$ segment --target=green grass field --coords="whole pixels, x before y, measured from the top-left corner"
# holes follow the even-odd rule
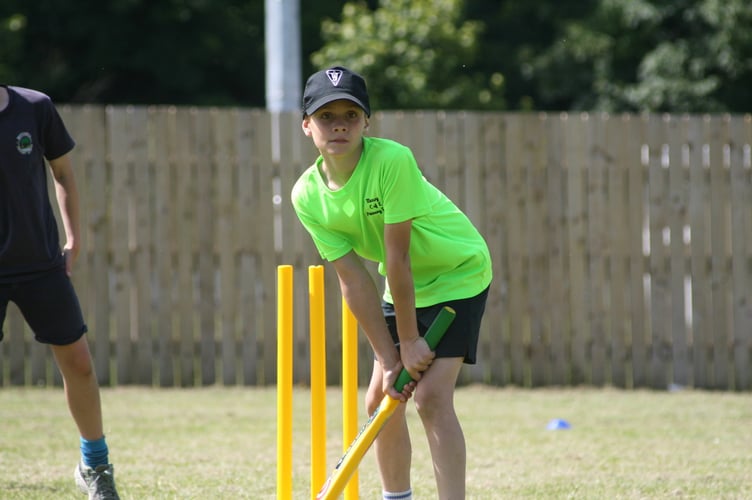
[[[663,392],[580,389],[517,390],[473,386],[459,389],[456,398],[468,445],[468,499],[752,499],[752,399],[750,394],[693,391]],[[103,390],[106,431],[122,499],[270,499],[275,497],[276,463],[276,389],[210,387],[203,389],[170,389],[123,388]],[[60,389],[31,389],[0,388],[0,499],[84,499],[76,490],[71,476],[78,457],[78,438]],[[309,392],[302,388],[294,393],[294,498],[309,498]],[[429,456],[417,415],[410,403],[409,417],[413,434],[413,488],[415,500],[436,498]],[[340,392],[334,387],[328,392],[328,471],[341,453]],[[379,499],[380,490],[372,454],[366,456],[360,468],[360,490],[362,499]],[[546,430],[547,423],[554,418],[566,419],[572,426],[569,430]]]

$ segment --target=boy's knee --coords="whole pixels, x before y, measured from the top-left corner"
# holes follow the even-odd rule
[[[382,398],[380,396],[379,391],[376,391],[369,388],[366,393],[365,404],[366,410],[368,415],[372,415],[374,411],[378,408]]]
[[[422,418],[429,417],[437,412],[443,412],[447,404],[451,405],[451,393],[448,400],[447,395],[439,387],[435,387],[429,384],[424,385],[418,384],[414,396],[416,410]]]
[[[431,406],[431,398],[427,391],[420,391],[416,390],[413,397],[414,397],[415,408],[419,415],[424,416],[427,412]]]
[[[90,353],[86,345],[79,342],[68,346],[55,348],[55,357],[59,368],[63,375],[70,375],[78,377],[86,377],[93,376],[94,372],[93,364]]]
[[[90,377],[94,375],[94,368],[90,358],[81,356],[76,356],[67,360],[65,373],[81,378]]]

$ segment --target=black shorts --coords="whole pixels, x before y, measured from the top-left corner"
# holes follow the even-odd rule
[[[427,307],[417,308],[416,312],[419,334],[423,336],[443,306],[449,306],[455,310],[456,316],[441,340],[435,351],[437,358],[458,357],[464,357],[464,364],[475,364],[480,327],[489,290],[487,287],[483,292],[473,297],[465,299],[452,300]],[[386,322],[395,344],[399,347],[399,341],[393,304],[382,302],[382,308]]]
[[[14,283],[0,284],[0,341],[3,337],[2,326],[6,316],[8,301],[14,302],[18,307],[38,342],[55,345],[68,345],[78,340],[87,330],[79,302],[71,281],[63,266],[33,279]]]

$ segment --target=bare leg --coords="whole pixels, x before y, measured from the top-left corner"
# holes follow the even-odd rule
[[[82,437],[88,440],[96,440],[103,437],[103,428],[100,395],[98,383],[93,367],[92,361],[86,337],[82,336],[78,341],[66,346],[51,346],[55,358],[63,378],[65,394],[69,409]]]
[[[425,372],[414,393],[416,407],[422,421],[430,447],[438,491],[438,500],[461,500],[465,499],[466,453],[464,435],[455,411],[453,398],[456,381],[462,364],[462,358],[440,358],[434,360],[430,368]]]
[[[411,448],[410,438],[405,416],[405,405],[401,403],[379,433],[374,443],[375,455],[384,491],[399,492],[408,490],[410,486]],[[375,362],[371,380],[366,397],[366,406],[369,416],[377,408],[383,397],[382,386],[382,371],[380,365]]]

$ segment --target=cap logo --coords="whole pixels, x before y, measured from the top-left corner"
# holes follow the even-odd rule
[[[339,83],[343,73],[342,70],[336,69],[330,69],[326,71],[326,74],[329,79],[334,86],[338,86]]]

